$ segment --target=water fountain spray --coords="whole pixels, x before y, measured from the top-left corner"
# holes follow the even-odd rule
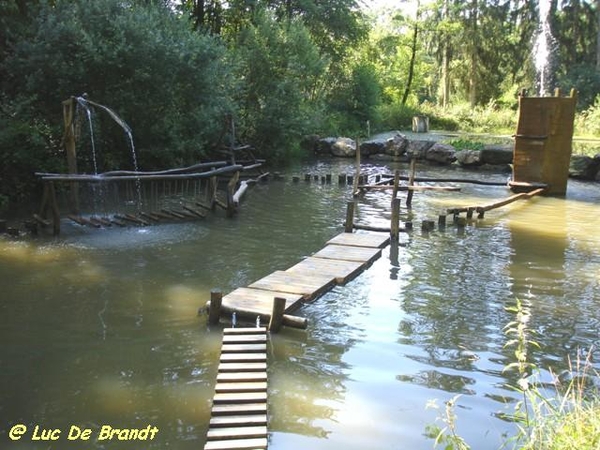
[[[547,90],[547,77],[549,69],[552,46],[554,40],[551,31],[549,19],[551,2],[548,0],[539,0],[539,21],[538,32],[534,43],[533,52],[534,61],[539,85],[539,96],[543,96]]]

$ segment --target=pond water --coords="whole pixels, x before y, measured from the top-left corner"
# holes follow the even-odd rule
[[[515,395],[506,385],[516,378],[502,369],[513,360],[503,329],[514,317],[504,308],[522,298],[531,313],[530,327],[537,332],[541,349],[530,352],[545,379],[568,368],[568,360],[598,344],[600,319],[600,187],[571,181],[566,198],[534,198],[493,211],[461,233],[452,227],[423,236],[419,224],[422,219],[435,219],[443,208],[484,203],[510,195],[504,187],[462,185],[462,191],[415,193],[412,215],[416,231],[402,236],[398,247],[386,247],[381,258],[355,280],[328,293],[298,311],[310,321],[308,331],[286,329],[271,338],[269,375],[270,449],[432,449],[433,441],[425,436],[425,428],[440,416],[440,410],[425,407],[434,401],[443,409],[444,402],[459,394],[456,409],[458,431],[474,449],[499,449],[504,434],[514,432],[515,426],[501,417],[514,409]],[[337,173],[352,173],[352,163],[333,159],[286,169],[287,180],[257,185],[247,193],[238,216],[230,220],[217,213],[200,222],[139,228],[92,230],[64,223],[61,237],[14,241],[0,237],[0,448],[11,450],[88,448],[109,449],[155,448],[194,449],[204,447],[220,347],[220,327],[209,329],[205,316],[196,316],[215,287],[227,292],[292,265],[323,247],[326,241],[340,232],[351,188],[337,186]],[[388,223],[390,193],[368,193],[358,204],[358,220],[375,226]],[[123,429],[156,426],[159,430],[152,442],[98,441],[96,437],[103,424]],[[334,184],[292,182],[290,175],[334,173]],[[63,430],[57,442],[32,441],[34,426]],[[93,430],[90,441],[67,441],[67,433],[72,425]],[[460,176],[504,181],[506,174],[460,172]],[[459,175],[446,169],[419,167],[419,176]],[[10,441],[7,433],[17,423],[28,427],[21,441]],[[365,170],[393,172],[395,166],[365,166]]]

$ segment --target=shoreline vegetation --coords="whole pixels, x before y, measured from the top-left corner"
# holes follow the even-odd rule
[[[592,359],[593,348],[579,350],[574,361],[569,358],[569,368],[558,374],[554,373],[551,368],[540,368],[533,361],[531,353],[540,348],[535,330],[530,328],[530,314],[527,302],[517,299],[514,305],[505,309],[514,315],[514,320],[504,328],[507,341],[504,347],[513,350],[514,360],[505,366],[504,372],[514,374],[514,380],[508,387],[516,393],[519,400],[514,404],[512,413],[498,413],[518,426],[515,435],[506,437],[500,448],[518,450],[598,450],[600,446],[600,392],[598,384],[599,375],[594,367]],[[457,422],[460,418],[455,411],[460,399],[460,394],[446,402],[443,411],[434,400],[427,406],[440,410],[436,423],[427,425],[425,434],[434,441],[434,448],[442,448],[446,450],[471,450],[470,446],[460,435],[457,429]],[[543,383],[541,373],[543,369],[550,373],[553,381]]]

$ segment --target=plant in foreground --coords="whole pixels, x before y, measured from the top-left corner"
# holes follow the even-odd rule
[[[598,378],[598,373],[593,369],[591,348],[586,354],[580,352],[574,364],[569,358],[569,368],[559,376],[553,375],[553,391],[549,393],[539,381],[540,370],[534,363],[530,362],[529,351],[531,347],[539,348],[539,344],[533,339],[535,332],[528,326],[531,317],[529,305],[517,299],[515,305],[505,309],[514,314],[514,319],[503,329],[508,339],[504,347],[513,349],[515,361],[505,365],[504,372],[516,371],[518,377],[515,383],[507,386],[519,394],[520,400],[516,403],[513,413],[503,415],[517,424],[518,428],[517,434],[506,441],[502,448],[508,448],[511,442],[513,449],[528,450],[600,450],[600,394],[593,380]],[[447,402],[445,410],[438,419],[445,423],[443,427],[434,424],[426,426],[426,435],[435,440],[434,447],[443,446],[443,450],[466,450],[471,448],[456,432],[456,416],[454,409],[459,396],[455,396]],[[439,408],[434,401],[429,403],[428,407]]]

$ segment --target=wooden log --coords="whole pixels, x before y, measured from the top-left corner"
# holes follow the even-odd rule
[[[186,205],[182,205],[182,208],[194,215],[195,217],[200,218],[205,218],[206,216],[205,214],[197,210]]]
[[[46,227],[51,225],[50,221],[43,218],[37,214],[33,214],[33,219],[39,224],[43,227]],[[5,230],[6,226],[6,222],[4,221],[0,221],[0,232],[2,232]],[[4,223],[4,230],[2,228],[2,223]]]
[[[283,314],[282,323],[285,326],[298,329],[306,329],[308,325],[308,319],[288,314]],[[250,321],[254,322],[257,316],[256,312],[252,312],[239,309],[232,308],[222,303],[221,308],[221,314],[232,314],[235,312],[238,318],[244,318]],[[266,323],[270,321],[271,314],[258,314],[262,323]],[[209,312],[212,304],[209,300],[206,304],[206,308]],[[251,330],[256,331],[256,328],[251,328]]]
[[[114,217],[110,219],[112,223],[120,227],[126,227],[126,223],[119,219],[115,217]]]
[[[142,211],[138,214],[144,218],[156,223],[158,223],[160,220],[155,216],[149,213],[147,213]]]
[[[414,176],[414,182],[447,182],[460,183],[481,185],[494,186],[507,186],[507,182],[496,182],[480,180],[470,179],[457,178],[431,177],[420,177]],[[382,180],[382,183],[391,183],[394,177],[389,175],[383,175],[389,178],[386,180]],[[410,177],[404,176],[400,176],[400,181],[408,181]]]
[[[167,215],[180,220],[186,219],[186,216],[175,211],[165,208],[161,208],[161,212]]]
[[[355,207],[355,203],[353,202],[348,202],[347,205],[346,217],[345,228],[345,232],[350,232],[350,234],[353,230],[354,212]]]
[[[70,214],[72,215],[68,215],[68,218],[72,221],[78,224],[83,226],[87,225],[87,222],[81,217],[77,216]]]
[[[450,191],[454,192],[457,191],[461,191],[461,188],[457,186],[429,186],[423,185],[403,186],[399,186],[395,189],[393,185],[359,185],[358,189],[369,190],[385,190],[394,189],[400,191]]]
[[[241,181],[238,190],[234,193],[233,197],[233,201],[235,205],[235,206],[239,206],[241,199],[244,195],[249,187],[250,183],[249,181]]]
[[[283,317],[285,309],[286,303],[286,299],[281,297],[275,297],[274,299],[273,308],[269,324],[269,330],[271,333],[275,333],[279,332],[283,324]]]
[[[92,226],[96,228],[100,228],[104,225],[95,217],[93,216],[89,218],[89,221]]]
[[[111,220],[105,217],[96,217],[96,221],[97,219],[103,226],[110,227],[112,226]]]
[[[203,178],[207,176],[212,176],[215,170],[218,173],[226,173],[231,171],[230,168],[236,168],[233,170],[242,170],[243,166],[239,165],[235,165],[228,166],[226,161],[214,161],[205,163],[195,164],[193,166],[149,172],[134,171],[128,170],[116,170],[95,175],[89,175],[79,174],[75,172],[70,173],[74,178],[64,181],[76,181],[80,177],[85,177],[92,181],[100,181],[114,178],[126,180],[149,179],[161,179],[165,180],[172,179]],[[36,172],[36,176],[55,179],[63,178],[65,174],[58,173]],[[210,168],[210,170],[204,172],[192,173],[196,170]],[[183,175],[179,177],[173,177],[170,175]],[[164,175],[166,178],[159,178]]]
[[[222,298],[223,296],[221,290],[212,290],[211,293],[211,297],[209,309],[209,317],[208,322],[213,325],[218,323],[220,319],[222,302]]]

